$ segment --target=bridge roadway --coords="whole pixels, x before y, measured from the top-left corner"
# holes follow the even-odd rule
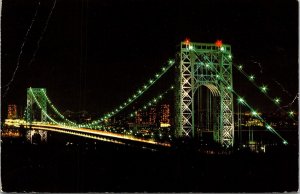
[[[26,122],[23,120],[18,120],[6,119],[5,121],[5,125],[11,126],[18,127],[24,126],[25,129],[30,129],[50,131],[55,132],[73,135],[79,136],[92,139],[109,142],[120,144],[124,144],[131,145],[131,144],[149,147],[155,147],[159,146],[160,147],[171,147],[170,143],[162,142],[158,142],[152,139],[144,139],[124,134],[120,134],[109,132],[99,130],[84,128],[73,127],[54,124],[39,122],[34,122],[30,124]]]

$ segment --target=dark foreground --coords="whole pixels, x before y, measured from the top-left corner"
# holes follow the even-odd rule
[[[2,189],[6,192],[28,192],[32,191],[41,192],[273,192],[298,191],[298,151],[290,147],[279,148],[266,154],[256,154],[248,152],[240,152],[230,155],[204,155],[199,153],[186,151],[163,151],[157,152],[106,143],[96,142],[89,140],[72,138],[68,136],[63,140],[57,141],[52,133],[53,142],[49,139],[48,144],[38,145],[25,144],[23,140],[2,139],[1,152],[1,169]]]

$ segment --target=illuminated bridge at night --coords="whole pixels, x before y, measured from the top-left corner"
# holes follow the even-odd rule
[[[47,131],[62,133],[121,144],[140,143],[143,145],[153,145],[157,146],[170,147],[173,139],[183,138],[192,139],[200,136],[205,132],[209,132],[213,141],[225,147],[232,147],[235,143],[235,132],[240,125],[241,119],[239,115],[235,117],[241,106],[245,107],[250,113],[252,117],[262,123],[263,127],[279,140],[282,144],[288,144],[287,140],[277,132],[275,128],[262,117],[258,111],[243,97],[233,88],[233,68],[239,72],[249,80],[249,84],[252,84],[276,106],[280,107],[281,99],[277,97],[273,97],[269,95],[267,86],[257,83],[254,75],[245,73],[242,65],[234,64],[230,45],[222,44],[222,40],[215,43],[198,43],[187,40],[181,43],[181,47],[175,59],[171,59],[153,76],[145,83],[133,94],[124,101],[111,109],[111,111],[94,120],[82,122],[78,122],[68,118],[58,110],[47,95],[46,89],[42,88],[28,88],[27,93],[27,106],[24,114],[24,118],[20,120],[13,120],[7,119],[5,124],[32,130],[27,134],[29,141],[35,133],[39,133],[42,139],[47,138]],[[158,133],[158,138],[153,136],[159,127],[155,127],[150,130],[140,129],[136,126],[130,127],[116,127],[115,123],[122,113],[122,119],[129,123],[141,112],[148,110],[159,103],[169,95],[173,96],[172,111],[174,108],[174,123],[165,123],[168,132]],[[149,92],[150,88],[156,87],[157,84],[171,68],[176,74],[173,83],[156,94],[149,98]],[[138,108],[132,109],[135,104],[142,99],[145,101]],[[290,109],[286,113],[292,120],[295,113]],[[234,111],[235,103],[238,108],[236,112]],[[163,135],[166,138],[159,138]],[[199,112],[200,109],[205,111]]]

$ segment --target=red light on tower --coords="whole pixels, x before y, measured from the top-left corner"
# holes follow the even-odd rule
[[[222,48],[222,40],[217,40],[215,43],[216,46],[220,48],[221,46]]]
[[[188,38],[186,38],[184,42],[186,44],[184,45],[189,45],[190,43],[190,39]]]

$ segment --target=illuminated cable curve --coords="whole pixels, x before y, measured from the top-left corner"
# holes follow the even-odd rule
[[[46,94],[44,89],[42,89],[42,92],[43,94],[50,106],[60,118],[64,119],[66,122],[71,123],[71,124],[76,126],[77,124],[75,122],[71,121],[68,119],[64,117],[65,116],[61,114],[53,104],[51,100],[50,100]]]
[[[60,123],[55,120],[50,116],[48,115],[46,111],[42,108],[40,104],[36,98],[36,97],[33,92],[31,86],[30,89],[29,89],[31,93],[31,94],[33,97],[38,106],[41,110],[46,116],[50,120],[56,124],[60,125]]]
[[[258,114],[254,115],[260,119],[260,120],[266,124],[266,128],[270,131],[274,133],[282,140],[283,140],[284,145],[285,144],[289,143],[274,129],[261,117]],[[229,84],[226,81],[223,77],[219,75],[218,78],[221,79],[222,82],[229,87]],[[252,111],[250,112],[255,112],[255,108],[254,110],[249,104],[244,101],[243,105],[244,104]],[[237,97],[241,98],[242,97],[238,95],[238,93],[233,90],[234,89],[230,87],[231,88],[227,88],[227,89],[232,91]],[[232,57],[231,54],[230,56],[229,54],[228,56],[231,61]],[[194,53],[198,58],[199,56],[195,51]],[[215,71],[218,72],[216,68],[213,65]],[[192,50],[193,52],[192,46],[190,50]]]
[[[153,85],[172,67],[175,63],[175,61],[170,59],[168,62],[168,66],[162,68],[162,72],[161,73],[157,73],[155,74],[155,78],[149,80],[149,84],[143,84],[145,85],[141,88],[143,89],[139,89],[136,94],[132,95],[133,96],[127,99],[127,100],[112,111],[109,112],[101,117],[97,120],[92,121],[91,123],[85,124],[79,124],[80,127],[90,126],[94,126],[100,123],[106,119],[108,119],[117,114],[123,110],[128,106],[134,102],[141,96]]]
[[[100,119],[89,122],[91,123],[82,124],[78,124],[64,117],[53,104],[46,94],[44,90],[43,89],[43,94],[46,99],[50,105],[51,108],[55,111],[58,116],[68,123],[69,123],[74,126],[79,127],[92,127],[100,123],[105,119],[109,118],[116,115],[116,114],[120,112],[135,101],[138,98],[142,95],[153,85],[173,66],[175,62],[175,61],[170,59],[167,66],[162,68],[162,72],[161,73],[157,73],[155,74],[155,78],[149,80],[149,85],[145,84],[142,89],[138,90],[137,94],[134,94],[132,98],[130,98],[116,109],[113,111],[102,117],[100,117]],[[44,112],[46,112],[45,109]],[[50,121],[52,119],[51,117]]]
[[[48,115],[44,109],[42,107],[36,98],[36,97],[33,92],[31,86],[30,89],[31,94],[33,97],[38,106],[41,110],[46,116],[46,117],[59,126],[63,125],[52,118],[52,117]],[[169,90],[173,89],[173,86],[171,86],[171,88],[165,91],[164,94],[166,94]],[[79,135],[82,136],[91,138],[91,136],[89,135],[83,134],[85,135]],[[141,141],[145,141],[150,142],[146,140],[136,139],[137,140]],[[68,134],[76,135],[77,134],[71,133]],[[154,142],[152,143],[159,144],[161,143]],[[45,130],[49,130],[48,128]],[[99,139],[99,140],[101,139],[97,138],[95,139]],[[161,95],[163,95],[162,93]]]
[[[260,88],[258,85],[258,83],[257,85],[255,81],[255,77],[254,75],[250,75],[250,76],[243,70],[243,66],[242,65],[236,66],[238,65],[233,64],[235,68],[247,78],[252,84],[264,94],[267,98],[273,102],[274,102],[275,105],[280,108],[280,101],[281,101],[279,97],[275,97],[274,99],[269,96],[267,92],[268,89],[266,85],[262,85]],[[288,112],[283,109],[283,111],[287,113]],[[291,119],[295,121],[294,118],[291,117]],[[289,115],[291,114],[289,113],[288,113]]]
[[[158,103],[161,99],[162,101],[163,96],[167,94],[169,91],[174,89],[174,87],[172,86],[170,87],[166,90],[155,97],[153,98],[149,101],[140,107],[143,107],[138,109],[137,110],[137,111],[146,110],[153,105]],[[134,116],[136,112],[136,111],[129,113],[126,118],[130,118]],[[97,126],[93,126],[96,127],[100,127],[100,128],[104,126],[95,125]]]

